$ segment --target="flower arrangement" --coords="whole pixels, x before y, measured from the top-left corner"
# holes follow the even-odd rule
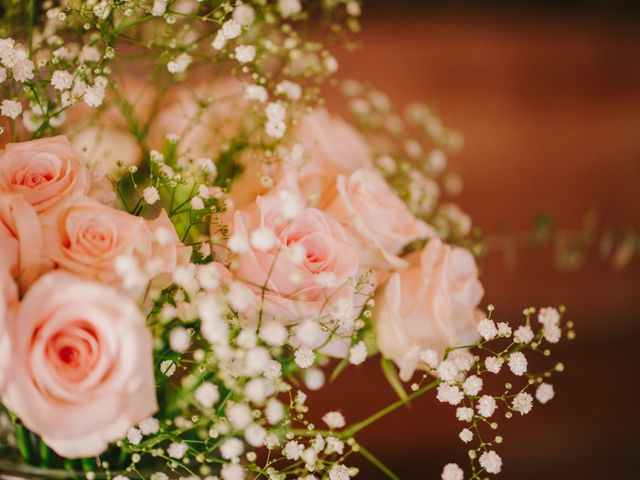
[[[395,112],[386,96],[351,80],[341,86],[354,119],[349,123],[324,108],[320,86],[336,72],[337,62],[325,45],[349,41],[358,28],[358,1],[60,0],[17,2],[3,1],[0,28],[0,79],[2,126],[0,166],[0,372],[2,456],[19,464],[88,478],[346,480],[358,475],[349,458],[361,453],[391,479],[398,477],[361,444],[363,428],[428,391],[452,406],[461,425],[460,440],[468,445],[469,465],[447,464],[442,470],[442,480],[478,479],[501,471],[497,417],[529,414],[535,401],[545,404],[555,396],[548,377],[564,368],[559,362],[532,372],[533,356],[550,357],[550,345],[574,336],[571,323],[562,321],[563,308],[525,309],[522,324],[494,320],[494,307],[479,308],[484,294],[476,261],[484,248],[467,215],[449,200],[460,188],[460,180],[447,166],[447,156],[461,147],[461,135],[445,127],[427,106],[413,104],[403,115]],[[339,411],[311,412],[306,397],[342,372],[377,357],[399,400],[352,424]],[[498,392],[486,387],[487,376],[512,375]]]

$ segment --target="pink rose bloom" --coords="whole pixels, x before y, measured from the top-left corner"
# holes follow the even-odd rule
[[[152,337],[145,324],[145,319],[133,301],[116,290],[98,283],[83,280],[69,273],[57,271],[43,276],[28,291],[10,328],[13,350],[8,380],[2,402],[21,419],[27,427],[40,435],[46,443],[61,456],[69,458],[96,456],[103,452],[109,443],[123,438],[129,428],[157,411],[153,372]]]
[[[155,276],[166,273],[171,274],[182,256],[178,249],[182,246],[169,219],[164,211],[156,221],[149,222],[142,218],[109,207],[89,198],[83,198],[62,212],[55,222],[45,222],[44,231],[49,240],[45,243],[45,254],[60,267],[83,277],[115,285],[121,284],[122,278],[116,268],[116,260],[123,255],[133,258],[141,270],[148,268],[148,274]],[[154,235],[162,227],[162,232],[156,242]]]
[[[23,196],[27,202],[33,206],[38,213],[49,213],[53,208],[58,207],[65,202],[79,197],[88,191],[89,183],[88,172],[82,161],[65,136],[57,136],[27,142],[8,144],[0,157],[0,190],[17,193]]]
[[[238,278],[258,291],[262,285],[266,285],[264,312],[286,322],[294,322],[328,313],[330,305],[353,295],[354,286],[352,282],[358,271],[358,255],[351,245],[342,227],[326,213],[314,208],[303,208],[294,215],[287,214],[287,204],[300,196],[292,177],[288,176],[283,183],[266,195],[257,198],[256,203],[244,209],[236,211],[234,219],[234,237],[249,247],[238,254],[234,272]],[[273,243],[267,247],[257,244],[252,238],[258,230],[275,235]]]
[[[434,231],[423,222],[415,218],[404,203],[389,186],[383,177],[372,169],[359,169],[348,175],[339,175],[336,182],[336,194],[325,209],[329,213],[341,223],[352,238],[352,243],[360,255],[360,262],[363,267],[384,270],[392,270],[406,267],[407,262],[398,256],[405,245],[417,239],[435,235]]]
[[[41,226],[37,214],[31,205],[19,195],[11,193],[0,192],[0,268],[8,270],[12,277],[18,281],[23,291],[40,275],[47,270],[48,265],[43,256],[43,240]]]
[[[410,379],[419,363],[419,353],[427,349],[434,349],[442,356],[446,348],[475,342],[478,337],[476,328],[481,315],[477,307],[485,291],[478,279],[478,271],[473,256],[465,249],[446,245],[438,239],[432,239],[421,252],[417,252],[410,257],[410,266],[405,270],[392,274],[376,295],[375,326],[379,349],[384,356],[393,360],[400,369],[400,378],[406,381]]]
[[[334,184],[336,176],[340,174],[348,174],[360,168],[372,166],[368,144],[356,129],[340,118],[331,116],[326,109],[320,108],[302,119],[295,133],[295,137],[304,145],[304,159],[298,174],[301,189],[305,194],[319,196],[326,191],[327,187]]]
[[[4,272],[0,272],[0,393],[2,393],[9,372],[8,368],[11,357],[11,341],[8,333],[9,317],[13,312],[12,304],[15,304],[17,298],[14,284],[8,273]]]

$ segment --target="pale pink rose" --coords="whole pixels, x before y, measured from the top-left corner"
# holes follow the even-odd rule
[[[0,268],[8,271],[13,278],[17,280],[23,291],[40,275],[46,271],[50,265],[44,260],[42,230],[37,214],[33,208],[22,196],[12,193],[0,192]]]
[[[292,219],[287,204],[293,197],[300,196],[292,176],[288,176],[283,183],[266,195],[257,198],[256,203],[244,209],[236,211],[234,219],[234,238],[244,242],[250,247],[237,255],[234,272],[238,278],[259,292],[262,285],[266,286],[264,297],[264,313],[285,322],[296,322],[306,318],[319,317],[328,313],[332,304],[353,295],[354,285],[353,281],[358,271],[358,255],[350,244],[342,227],[328,214],[313,208],[304,208]],[[258,228],[273,232],[275,239],[273,246],[265,251],[263,247],[252,244],[252,235]],[[301,254],[296,258],[295,249]]]
[[[325,209],[329,213],[341,223],[352,238],[352,243],[360,255],[361,267],[385,270],[393,270],[405,267],[408,263],[398,256],[407,244],[417,239],[434,236],[435,231],[413,215],[404,203],[389,186],[383,177],[371,168],[359,169],[348,175],[339,175],[336,182],[336,194]]]
[[[449,246],[434,238],[430,240],[423,250],[412,255],[410,259],[411,265],[405,270],[392,274],[385,284],[377,292],[374,319],[379,349],[384,356],[393,360],[400,369],[400,378],[408,381],[418,366],[420,352],[430,348],[442,355],[446,348],[475,342],[478,337],[476,328],[481,315],[477,307],[484,293],[483,287],[478,279],[478,270],[473,257],[466,249]]]
[[[305,195],[319,197],[319,206],[322,206],[322,194],[335,182],[335,178],[340,174],[348,174],[360,168],[372,166],[369,147],[365,140],[356,129],[340,118],[330,115],[326,109],[320,108],[302,118],[293,136],[304,145],[304,157],[297,176],[302,191]]]
[[[145,319],[133,301],[116,290],[99,283],[84,280],[66,272],[56,271],[41,277],[27,292],[9,329],[13,348],[9,376],[2,402],[20,418],[26,427],[40,435],[46,443],[61,456],[69,458],[96,456],[103,452],[109,443],[123,438],[129,428],[157,411],[153,370],[152,337],[145,323]]]
[[[10,317],[14,312],[17,299],[17,294],[15,284],[8,273],[0,271],[0,395],[4,388],[9,371],[9,367],[11,356],[11,343],[8,330],[8,326],[11,320]]]
[[[57,136],[27,142],[7,144],[0,158],[0,190],[20,194],[41,214],[50,212],[63,204],[81,196],[88,190],[89,184],[88,170],[65,136]]]
[[[127,256],[135,260],[140,270],[149,269],[148,273],[154,276],[173,273],[178,263],[183,261],[182,244],[179,240],[171,223],[164,212],[157,220],[149,222],[142,218],[111,208],[89,198],[82,198],[61,213],[54,222],[45,222],[44,231],[48,240],[45,244],[45,255],[59,267],[86,278],[97,280],[114,285],[120,285],[123,280],[116,267],[116,260],[120,257]],[[161,226],[163,231],[157,232]]]

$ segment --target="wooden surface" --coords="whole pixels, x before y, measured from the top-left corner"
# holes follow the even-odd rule
[[[579,226],[586,212],[596,208],[603,224],[640,228],[640,29],[590,19],[570,20],[435,16],[413,12],[411,16],[372,16],[364,21],[363,48],[357,55],[340,55],[341,76],[369,80],[401,105],[416,99],[435,105],[446,122],[465,134],[466,150],[452,161],[466,183],[460,202],[479,225],[491,233],[501,227],[516,229],[527,228],[536,214],[545,209],[567,227]],[[578,328],[578,339],[557,349],[568,370],[556,379],[557,399],[526,417],[501,422],[505,479],[633,478],[640,449],[637,442],[640,420],[638,412],[637,354],[640,343],[640,263],[637,259],[622,272],[615,273],[592,254],[580,271],[564,274],[554,269],[550,251],[534,257],[522,252],[516,271],[506,270],[499,255],[490,256],[483,266],[483,280],[487,289],[486,302],[496,304],[498,319],[518,320],[523,306],[565,303]],[[400,411],[369,428],[366,445],[404,479],[438,478],[443,465],[451,460],[466,464],[466,449],[456,436],[462,425],[455,420],[454,408],[421,398],[411,411]],[[348,420],[357,421],[395,398],[373,363],[343,376],[312,405],[320,411],[341,407]],[[364,479],[372,480],[386,478],[363,463]],[[350,396],[345,399],[343,386],[349,385]]]

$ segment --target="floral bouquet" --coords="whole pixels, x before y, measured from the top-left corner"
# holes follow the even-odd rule
[[[355,0],[154,0],[2,0],[0,10],[0,80],[2,127],[0,161],[0,468],[0,478],[26,478],[347,480],[359,474],[350,457],[361,454],[390,479],[398,477],[363,446],[364,428],[429,391],[454,408],[470,464],[443,466],[442,480],[479,479],[501,471],[496,418],[524,414],[555,396],[547,377],[564,368],[557,362],[532,372],[533,355],[550,356],[549,346],[574,333],[562,320],[563,308],[524,309],[524,321],[514,325],[493,319],[493,306],[480,307],[484,292],[475,259],[483,253],[483,241],[464,212],[449,200],[460,190],[460,180],[447,166],[447,156],[461,147],[461,135],[445,127],[427,106],[413,104],[402,114],[394,111],[386,95],[350,80],[341,86],[350,121],[329,113],[323,105],[322,86],[339,67],[327,45],[351,43],[361,9]],[[309,412],[306,396],[346,370],[376,358],[399,399],[382,410],[347,420],[339,411]],[[487,376],[512,375],[495,391]]]

